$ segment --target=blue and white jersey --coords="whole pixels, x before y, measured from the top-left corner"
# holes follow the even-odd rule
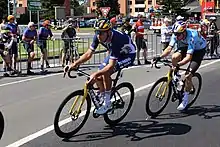
[[[174,46],[176,42],[177,44],[177,49],[181,47],[188,46],[187,53],[189,54],[193,54],[194,51],[201,50],[205,48],[206,48],[207,44],[206,39],[205,39],[200,35],[199,34],[197,30],[190,29],[186,29],[187,36],[186,37],[184,40],[177,40],[177,38],[174,34],[172,35],[171,40],[169,44],[169,46],[175,47]]]
[[[91,50],[95,51],[99,44],[101,44],[110,51],[110,59],[114,59],[116,60],[122,58],[122,54],[121,56],[120,51],[124,48],[128,47],[129,49],[129,53],[127,54],[135,54],[136,50],[136,48],[133,42],[130,37],[126,34],[123,33],[116,30],[112,30],[112,35],[111,42],[107,43],[101,43],[98,38],[97,35],[94,35],[93,41],[90,47]]]

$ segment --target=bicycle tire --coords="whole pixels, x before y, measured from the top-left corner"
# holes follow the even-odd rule
[[[188,102],[188,106],[187,104],[186,109],[193,105],[197,99],[201,90],[202,83],[202,79],[201,75],[197,72],[193,75],[193,77],[197,77],[199,82],[199,84],[196,95],[195,96],[189,104]]]
[[[5,124],[4,118],[2,112],[0,110],[0,140],[2,138],[4,130]]]
[[[170,99],[172,90],[171,87],[171,82],[169,85],[168,90],[168,94],[166,100],[166,102],[164,104],[158,111],[154,112],[150,109],[150,105],[149,102],[152,94],[157,85],[158,85],[162,82],[166,82],[168,81],[167,77],[163,77],[161,78],[154,83],[154,84],[150,90],[148,96],[146,100],[145,109],[147,114],[152,117],[154,118],[156,117],[164,110],[168,103]]]
[[[106,112],[106,114],[104,114],[104,120],[108,125],[113,126],[117,125],[120,122],[124,119],[130,110],[134,100],[134,88],[131,83],[126,82],[122,82],[124,83],[121,83],[114,88],[114,90],[113,90],[111,95],[113,96],[115,92],[122,88],[126,88],[125,87],[129,89],[130,93],[130,99],[129,104],[127,109],[122,116],[115,120],[111,120]]]
[[[54,124],[54,128],[55,132],[59,137],[64,138],[69,138],[76,134],[84,125],[86,122],[89,116],[91,107],[91,100],[89,94],[88,94],[86,98],[87,106],[86,112],[84,116],[84,118],[81,124],[75,129],[67,133],[63,132],[60,128],[58,124],[59,120],[60,114],[62,110],[68,101],[72,99],[73,97],[78,96],[78,95],[83,96],[84,92],[83,90],[78,90],[68,95],[63,101],[60,105],[55,115]]]

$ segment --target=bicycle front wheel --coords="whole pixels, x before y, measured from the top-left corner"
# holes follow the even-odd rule
[[[171,85],[170,83],[167,87],[168,81],[167,77],[162,77],[162,78],[155,82],[150,91],[147,98],[146,103],[146,107],[145,105],[146,112],[149,116],[154,117],[158,116],[165,108],[167,105],[171,96],[171,90],[172,92]],[[156,101],[158,101],[160,105],[164,100],[164,104],[163,102],[162,106],[155,110],[153,110],[153,104],[150,104],[150,102],[151,100]]]
[[[112,92],[111,96],[112,106],[113,107],[111,111],[108,113],[104,114],[104,118],[105,122],[111,126],[113,126],[117,124],[124,119],[130,110],[134,100],[134,89],[132,85],[132,84],[125,82],[123,83],[121,83],[115,87],[115,88]],[[117,116],[116,117],[116,118],[113,117]]]
[[[87,102],[84,102],[80,110],[78,109],[83,98],[84,91],[83,90],[79,90],[72,93],[66,97],[59,107],[55,115],[54,124],[54,128],[55,132],[59,137],[64,138],[69,138],[71,137],[75,134],[83,127],[87,120],[89,116],[91,107],[91,101],[89,96],[88,94],[85,100]],[[61,116],[61,114],[65,109],[67,111],[64,118],[60,118]],[[74,124],[76,124],[76,127],[73,127]],[[79,120],[81,121],[79,122],[75,122]],[[84,105],[85,103],[86,105],[86,106]]]
[[[189,94],[189,98],[188,96],[189,102],[187,106],[186,109],[193,105],[197,99],[201,90],[202,82],[202,78],[200,74],[199,73],[195,73],[192,77],[193,88],[191,90]]]

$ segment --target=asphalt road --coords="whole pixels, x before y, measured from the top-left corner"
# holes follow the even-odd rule
[[[198,71],[202,74],[203,82],[202,90],[199,98],[187,114],[181,114],[176,110],[177,104],[170,103],[162,114],[156,119],[150,119],[145,112],[145,100],[148,93],[149,89],[154,81],[165,74],[168,68],[152,69],[148,66],[136,66],[124,71],[124,76],[120,81],[127,81],[131,82],[136,90],[135,100],[131,110],[125,119],[117,126],[113,128],[109,128],[104,122],[102,118],[95,119],[90,117],[85,126],[74,137],[69,140],[63,140],[55,135],[52,125],[56,110],[63,99],[71,92],[82,87],[86,77],[81,77],[74,79],[62,78],[62,73],[52,74],[44,76],[34,76],[14,78],[5,78],[0,80],[1,94],[1,110],[5,116],[6,126],[4,134],[0,144],[1,147],[9,145],[11,147],[21,146],[26,147],[68,147],[72,146],[77,147],[92,147],[113,146],[117,147],[121,146],[136,147],[148,146],[155,147],[162,147],[167,146],[172,147],[176,146],[183,147],[189,146],[212,147],[220,146],[219,141],[220,134],[218,117],[220,116],[219,96],[220,76],[219,68],[220,64],[220,60],[206,60]],[[89,73],[97,69],[89,69]]]

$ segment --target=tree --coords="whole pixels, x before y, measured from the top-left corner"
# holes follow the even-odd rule
[[[171,13],[179,13],[183,12],[184,14],[184,10],[182,8],[185,4],[189,2],[191,0],[157,0],[157,2],[159,5],[163,5],[162,10],[163,13],[169,13],[171,10]]]
[[[55,10],[54,6],[62,5],[61,6],[64,4],[64,0],[41,0],[42,4],[42,10],[41,17],[45,19],[54,19],[55,17]]]
[[[115,16],[120,14],[120,3],[119,5],[118,0],[96,0],[96,5],[97,7],[96,11],[98,15],[102,16],[102,14],[100,10],[100,7],[109,7],[111,8],[107,16],[109,18],[111,18]]]
[[[71,0],[71,10],[72,8],[74,12],[74,16],[82,16],[83,15],[85,11],[84,10],[84,4],[82,4],[80,5],[78,0]]]
[[[5,18],[7,16],[8,12],[7,13],[8,7],[7,9],[8,4],[8,0],[0,0],[0,13],[1,11],[0,15],[0,19]]]

